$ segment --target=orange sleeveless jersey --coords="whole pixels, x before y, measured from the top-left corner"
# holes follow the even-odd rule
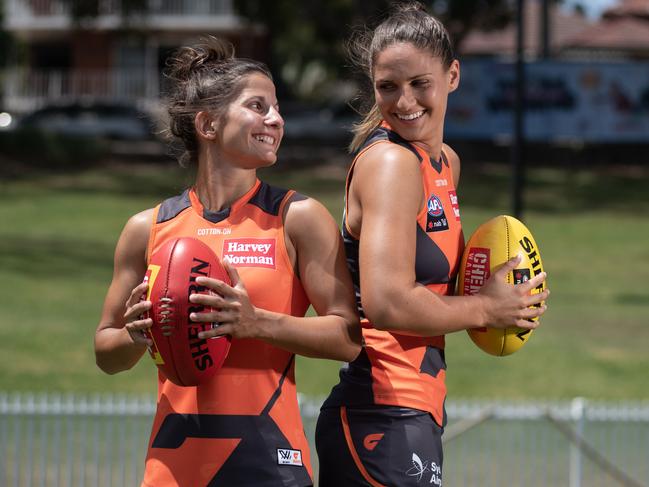
[[[445,377],[444,336],[430,337],[408,336],[374,329],[362,310],[358,252],[359,238],[348,227],[345,213],[343,231],[348,264],[355,285],[357,304],[363,327],[364,349],[358,357],[340,371],[340,383],[336,385],[322,407],[384,405],[406,407],[430,412],[438,425],[445,425],[444,401],[446,394]],[[416,224],[417,228],[415,273],[417,282],[424,285],[433,292],[445,295],[453,294],[455,281],[464,244],[457,197],[451,168],[444,152],[440,161],[434,161],[421,149],[403,139],[384,122],[368,138],[356,155],[348,173],[346,188],[348,194],[356,160],[369,148],[380,143],[395,143],[413,152],[419,160],[426,205],[418,212]]]
[[[143,485],[152,487],[187,486],[303,486],[312,484],[310,457],[298,406],[294,374],[294,354],[254,339],[233,340],[223,366],[210,381],[195,387],[176,386],[159,373],[157,407],[146,462]],[[166,200],[156,207],[147,255],[152,255],[169,238],[194,237],[208,244],[220,259],[228,258],[240,274],[253,305],[273,311],[303,317],[309,304],[287,254],[282,217],[285,204],[293,193],[275,188],[258,180],[253,188],[229,208],[220,212],[210,212],[204,209],[193,190],[188,190],[179,196]]]

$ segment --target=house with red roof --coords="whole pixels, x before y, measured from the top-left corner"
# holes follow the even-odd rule
[[[599,59],[649,59],[649,0],[619,0],[616,4],[604,11],[600,19],[593,21],[577,10],[569,11],[559,4],[550,1],[547,26],[548,51],[551,58],[592,60]],[[516,25],[512,23],[506,27],[497,31],[475,31],[468,34],[458,49],[461,58],[489,57],[503,59],[513,59],[516,48]],[[542,0],[527,0],[525,4],[524,17],[524,53],[527,61],[542,58],[544,37]]]
[[[2,88],[5,110],[19,114],[28,112],[50,103],[87,98],[112,102],[118,100],[140,106],[154,106],[158,102],[164,81],[161,74],[167,56],[178,47],[194,41],[201,36],[211,34],[229,40],[237,46],[239,55],[263,59],[268,56],[263,28],[246,24],[235,12],[232,0],[143,0],[145,14],[123,11],[121,0],[103,0],[96,2],[97,10],[93,15],[75,20],[70,10],[71,2],[60,0],[4,0],[3,18],[4,28],[17,41],[18,49],[2,77]]]

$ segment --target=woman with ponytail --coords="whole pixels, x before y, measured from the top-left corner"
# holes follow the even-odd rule
[[[221,369],[206,382],[194,387],[177,386],[159,373],[157,403],[142,485],[151,487],[188,486],[303,487],[313,485],[310,457],[297,402],[294,368],[294,354],[348,361],[354,359],[360,350],[360,336],[351,280],[346,268],[343,247],[336,223],[321,204],[297,193],[265,184],[257,178],[257,169],[274,165],[284,128],[270,71],[260,62],[234,57],[232,46],[211,37],[202,43],[181,49],[167,66],[171,87],[168,109],[171,133],[185,145],[181,163],[197,165],[195,183],[181,194],[133,216],[126,224],[115,249],[114,272],[95,337],[96,362],[103,371],[112,374],[131,368],[143,355],[151,341],[142,333],[153,324],[142,316],[152,305],[144,299],[147,285],[142,282],[150,256],[168,240],[179,237],[195,237],[209,245],[226,266],[232,285],[201,276],[195,282],[214,291],[211,295],[193,294],[190,301],[218,311],[190,314],[193,322],[220,323],[218,327],[199,333],[201,340],[228,334],[232,339],[229,353]],[[303,317],[310,303],[319,316]]]
[[[445,422],[446,373],[444,334],[482,326],[535,328],[539,322],[528,320],[541,316],[546,307],[529,308],[547,299],[547,291],[530,297],[529,291],[546,279],[544,273],[517,287],[505,283],[505,276],[518,262],[513,259],[491,277],[476,296],[453,296],[455,279],[464,245],[457,194],[460,171],[460,158],[442,139],[448,94],[458,89],[461,69],[453,54],[448,33],[440,21],[426,12],[420,3],[399,4],[389,16],[374,29],[358,33],[349,44],[353,62],[364,71],[372,85],[366,94],[371,108],[356,129],[351,148],[354,157],[347,178],[343,233],[348,263],[354,282],[363,335],[363,347],[359,356],[340,371],[340,380],[322,407],[316,431],[316,445],[319,457],[319,487],[442,485],[442,433]]]

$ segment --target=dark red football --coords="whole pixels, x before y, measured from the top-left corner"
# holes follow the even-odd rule
[[[151,256],[145,279],[149,284],[147,299],[152,302],[152,307],[148,314],[153,320],[153,324],[148,335],[154,342],[149,351],[152,358],[164,375],[175,384],[183,386],[193,386],[205,382],[222,366],[230,347],[230,337],[221,337],[209,339],[198,339],[198,332],[214,328],[218,323],[197,323],[188,319],[191,312],[208,312],[213,309],[189,302],[189,296],[194,293],[209,294],[210,289],[198,285],[195,281],[197,277],[204,276],[218,279],[230,284],[229,278],[219,259],[209,247],[200,240],[185,237],[170,240]]]

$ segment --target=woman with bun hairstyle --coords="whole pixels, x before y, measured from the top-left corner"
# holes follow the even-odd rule
[[[231,349],[221,369],[210,380],[195,387],[178,387],[159,373],[157,408],[151,433],[142,486],[158,487],[177,486],[284,486],[299,487],[313,485],[309,450],[298,408],[294,371],[294,354],[347,361],[356,357],[360,349],[360,335],[351,279],[345,265],[343,245],[336,222],[319,202],[291,191],[271,186],[257,179],[256,169],[274,165],[284,128],[270,71],[260,62],[234,57],[232,46],[211,37],[200,44],[180,49],[167,67],[172,89],[168,107],[171,133],[185,144],[184,161],[198,165],[194,184],[182,193],[132,217],[126,224],[116,246],[113,275],[95,337],[96,364],[110,375],[133,367],[152,343],[142,333],[153,324],[142,316],[152,305],[143,299],[148,285],[142,282],[149,259],[169,238],[196,237],[209,245],[223,262],[232,284],[205,277],[196,278],[197,284],[215,291],[211,295],[193,294],[189,301],[219,310],[189,315],[194,322],[219,322],[219,327],[199,333],[201,339],[230,335]],[[256,247],[245,244],[263,239],[264,260],[246,258]],[[319,316],[303,317],[310,303]]]
[[[456,191],[460,173],[460,161],[456,153],[443,142],[443,127],[448,95],[458,87],[461,71],[445,27],[418,3],[400,4],[375,30],[358,33],[349,44],[353,59],[369,76],[371,109],[356,128],[351,148],[354,155],[347,179],[343,231],[348,263],[354,281],[363,334],[363,348],[359,356],[340,371],[340,381],[323,405],[316,431],[316,445],[319,457],[319,487],[442,485],[442,451],[441,436],[445,422],[445,377],[444,334],[483,326],[535,328],[544,310],[548,291],[531,296],[529,292],[546,279],[544,273],[516,287],[505,283],[505,274],[515,268],[518,259],[511,260],[492,276],[476,296],[453,296],[455,280],[464,244]]]

